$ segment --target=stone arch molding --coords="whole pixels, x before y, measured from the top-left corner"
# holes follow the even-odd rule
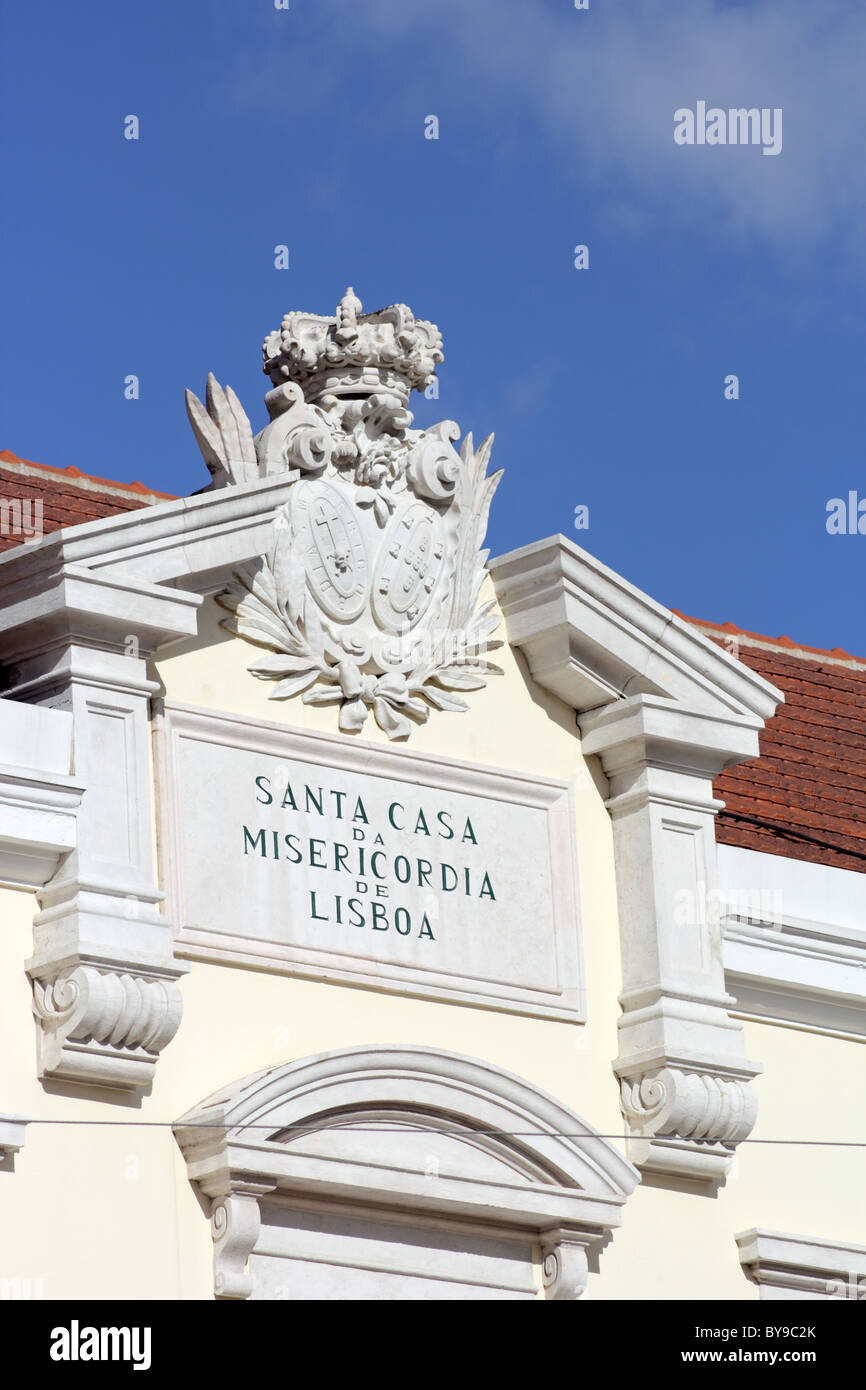
[[[545,1298],[577,1299],[585,1288],[589,1255],[620,1222],[620,1209],[640,1178],[635,1168],[579,1116],[527,1082],[486,1063],[448,1052],[414,1047],[359,1047],[306,1058],[254,1074],[209,1097],[174,1124],[175,1135],[187,1162],[189,1179],[210,1202],[216,1296],[226,1298],[515,1299],[537,1297],[534,1271],[540,1257]]]

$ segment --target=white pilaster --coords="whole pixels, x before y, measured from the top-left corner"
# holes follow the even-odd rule
[[[748,1083],[761,1069],[745,1059],[741,1024],[727,1012],[736,1002],[725,991],[720,928],[712,909],[717,897],[716,849],[713,820],[722,803],[713,798],[711,777],[735,756],[757,754],[755,723],[726,721],[723,731],[713,717],[683,710],[675,702],[639,695],[581,716],[585,753],[600,755],[611,788],[607,805],[613,820],[621,933],[623,990],[616,1072],[621,1081],[621,1106],[635,1138],[629,1144],[629,1157],[645,1170],[711,1181],[725,1176],[735,1143],[748,1135],[756,1118],[756,1099]]]
[[[750,1082],[761,1068],[745,1058],[741,1023],[728,1013],[735,1001],[725,992],[717,893],[715,816],[722,804],[713,797],[712,781],[724,768],[758,755],[758,731],[782,697],[779,692],[671,613],[563,537],[554,537],[497,559],[490,566],[512,643],[522,648],[536,682],[576,709],[585,754],[598,756],[608,780],[617,879],[623,980],[619,1054],[613,1066],[620,1083],[622,1109],[632,1135],[628,1155],[642,1170],[705,1183],[723,1179],[736,1144],[750,1133],[757,1110]]]
[[[149,1085],[159,1052],[173,1036],[180,1021],[180,997],[176,981],[187,969],[173,959],[171,924],[158,908],[162,898],[154,879],[148,701],[158,688],[147,676],[147,657],[162,641],[194,633],[198,598],[189,594],[99,577],[70,565],[56,573],[35,600],[18,597],[12,584],[0,615],[0,649],[6,668],[7,692],[17,700],[67,711],[72,720],[75,776],[85,783],[77,843],[39,894],[40,910],[34,925],[34,953],[28,964],[38,1031],[39,1070],[41,1077],[129,1091]]]

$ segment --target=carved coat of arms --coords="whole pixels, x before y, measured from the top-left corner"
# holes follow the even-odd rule
[[[502,473],[486,476],[492,435],[476,450],[470,433],[458,453],[453,446],[461,431],[451,420],[422,431],[413,430],[408,396],[429,386],[443,357],[440,331],[399,304],[367,315],[350,288],[332,318],[293,311],[264,342],[264,369],[274,388],[264,397],[271,421],[256,437],[235,393],[209,376],[206,407],[188,390],[189,419],[217,488],[286,472],[292,485],[288,501],[276,515],[270,553],[236,571],[232,585],[218,600],[232,614],[223,625],[270,652],[249,668],[253,675],[276,683],[270,697],[339,706],[339,728],[359,732],[370,713],[391,739],[403,739],[434,710],[466,710],[461,694],[480,688],[501,669],[488,660],[488,651],[503,644],[487,640],[498,624],[491,603],[478,607],[488,551],[482,549],[490,502]]]

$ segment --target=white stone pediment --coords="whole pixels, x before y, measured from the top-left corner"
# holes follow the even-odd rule
[[[223,1152],[242,1167],[307,1184],[317,1149],[343,1171],[328,1178],[342,1188],[365,1182],[383,1153],[389,1154],[388,1166],[403,1173],[403,1190],[424,1191],[426,1155],[433,1135],[447,1139],[455,1167],[450,1177],[458,1188],[498,1176],[534,1186],[533,1200],[551,1216],[558,1203],[542,1191],[549,1187],[576,1219],[582,1204],[602,1204],[611,1216],[634,1185],[635,1172],[616,1150],[566,1107],[515,1077],[458,1055],[419,1048],[357,1048],[323,1055],[260,1073],[205,1101],[177,1122],[174,1129],[190,1166],[190,1175],[213,1196],[220,1189],[222,1164],[212,1164],[214,1153]],[[389,1144],[380,1143],[381,1115],[400,1114],[401,1124],[387,1119]],[[515,1216],[533,1201],[526,1193],[514,1209]],[[447,1195],[430,1198],[448,1204]]]
[[[503,1184],[528,1181],[539,1183],[563,1182],[565,1177],[523,1150],[514,1139],[505,1144],[499,1136],[474,1130],[464,1123],[457,1134],[453,1132],[455,1121],[439,1112],[408,1108],[405,1103],[391,1106],[373,1105],[353,1110],[349,1118],[341,1112],[321,1115],[310,1123],[310,1129],[292,1129],[271,1135],[272,1142],[284,1143],[288,1150],[331,1161],[348,1161],[373,1165],[384,1173],[392,1169],[424,1173],[429,1179],[458,1174],[472,1181]],[[431,1158],[431,1147],[435,1145],[435,1163]]]
[[[258,479],[230,488],[198,494],[107,517],[50,533],[40,540],[0,555],[0,575],[6,590],[19,579],[33,591],[59,568],[72,565],[117,579],[175,586],[203,593],[222,586],[235,566],[260,556],[267,549],[272,523],[280,507],[287,501],[296,472]]]
[[[491,560],[489,567],[505,617],[509,641],[524,650],[534,679],[580,712],[641,693],[672,699],[696,709],[764,722],[783,698],[779,691],[696,630],[563,536],[549,538]],[[122,580],[211,592],[221,589],[236,567],[257,559],[267,550],[275,517],[288,500],[295,475],[285,473],[76,526],[0,556],[0,580],[9,596],[19,581],[30,594],[60,568],[71,565]]]
[[[743,1057],[741,1030],[729,1015],[720,947],[704,909],[716,880],[712,779],[724,768],[758,753],[758,731],[782,698],[777,690],[682,620],[561,536],[488,561],[483,538],[497,475],[487,476],[489,443],[452,448],[460,433],[453,421],[414,431],[406,404],[441,359],[439,332],[401,304],[367,316],[350,290],[330,317],[289,314],[265,345],[269,423],[257,436],[234,393],[209,380],[207,406],[190,396],[190,419],[214,481],[208,492],[75,527],[0,557],[0,635],[17,699],[67,703],[75,719],[76,775],[87,763],[89,832],[44,904],[35,985],[45,1024],[60,1040],[47,1071],[80,1079],[96,1068],[102,1084],[139,1085],[142,1081],[134,1010],[119,1009],[125,1041],[118,1057],[80,1038],[130,965],[124,904],[134,895],[140,918],[169,944],[169,918],[155,909],[162,895],[152,880],[151,787],[146,741],[152,694],[146,656],[195,632],[201,594],[216,594],[232,615],[223,622],[250,644],[251,676],[267,682],[270,698],[335,706],[333,728],[356,734],[371,715],[390,739],[404,739],[433,712],[473,709],[460,693],[478,691],[498,669],[486,659],[498,619],[494,604],[478,605],[485,567],[491,572],[511,644],[524,652],[534,681],[577,711],[584,755],[598,755],[610,787],[623,959],[619,1059],[624,1111],[641,1144],[631,1152],[662,1171],[716,1180],[754,1120],[753,1065]],[[278,893],[273,860],[340,875],[351,861],[346,843],[335,836],[331,866],[320,864],[314,835],[303,852],[270,815],[235,828],[249,854],[243,870],[262,909],[242,942],[234,941],[219,888],[209,889],[181,841],[182,817],[163,818],[180,939],[190,953],[362,983],[426,993],[419,950],[435,937],[423,902],[401,905],[387,925],[374,909],[345,918],[339,885],[323,911],[311,881],[307,930],[324,923],[322,936],[288,944],[267,925]],[[451,932],[465,954],[439,959],[437,989],[452,976],[451,998],[556,1017],[585,1018],[573,888],[573,864],[559,854],[565,872],[549,874],[555,910],[524,916],[559,939],[527,945],[501,922],[493,968],[469,930]],[[55,949],[59,922],[71,924],[93,1004],[85,1018],[66,1017]],[[419,935],[396,962],[377,947],[347,973],[339,928],[410,934],[421,908]],[[109,835],[133,848],[115,855],[109,884],[114,906],[110,970],[88,945],[104,910],[106,882],[95,847]],[[163,1001],[162,1046],[175,1028],[180,1003],[163,978],[181,972],[160,956],[158,967],[134,962],[136,987]],[[259,745],[239,751],[285,763],[286,731],[260,723]],[[393,875],[425,890],[433,860],[398,861],[394,842]],[[545,805],[561,839],[575,838],[549,784]],[[271,1158],[300,1179],[296,1146],[270,1145]],[[211,724],[231,723],[232,748],[249,741],[239,720],[218,712]],[[500,821],[521,800],[498,779]],[[443,892],[453,889],[454,865],[438,866]],[[407,1169],[406,1190],[418,1196],[424,1181]],[[520,874],[518,860],[503,855],[503,877]],[[491,811],[488,843],[504,842]],[[533,891],[525,875],[510,896]],[[521,829],[541,822],[522,810]],[[344,738],[348,760],[361,745]],[[226,752],[207,755],[225,769]]]
[[[417,1047],[358,1048],[311,1057],[251,1076],[202,1103],[175,1124],[175,1134],[186,1159],[190,1179],[214,1201],[217,1291],[225,1296],[256,1297],[254,1282],[279,1279],[269,1261],[297,1256],[277,1232],[298,1222],[297,1211],[318,1212],[319,1243],[308,1250],[310,1264],[328,1263],[326,1245],[336,1219],[351,1211],[370,1234],[372,1221],[406,1226],[405,1244],[415,1249],[431,1241],[440,1253],[480,1225],[504,1248],[521,1248],[526,1263],[530,1241],[543,1245],[552,1297],[577,1297],[586,1276],[586,1252],[619,1222],[619,1210],[637,1181],[637,1174],[612,1145],[566,1107],[521,1079],[473,1059]],[[363,1260],[383,1270],[382,1234],[368,1242]],[[251,1255],[261,1263],[259,1276],[245,1274],[245,1263]],[[299,1224],[310,1241],[309,1217]],[[417,1278],[417,1271],[406,1266],[404,1278]],[[388,1238],[391,1261],[395,1238]]]

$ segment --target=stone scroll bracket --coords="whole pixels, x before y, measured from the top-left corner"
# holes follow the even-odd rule
[[[159,1053],[177,1031],[181,1010],[177,981],[187,969],[173,958],[171,924],[158,909],[163,896],[156,884],[153,857],[149,731],[149,702],[159,687],[147,675],[147,657],[165,641],[195,634],[198,595],[112,578],[69,563],[41,578],[39,612],[27,600],[28,582],[15,583],[12,566],[0,609],[0,649],[7,697],[27,705],[43,707],[71,722],[74,778],[87,789],[77,813],[77,835],[51,878],[39,885],[33,956],[26,965],[32,986],[40,1077],[44,1079],[134,1093],[149,1085]]]
[[[582,1240],[579,1234],[560,1231],[547,1232],[542,1245],[542,1279],[546,1301],[576,1301],[585,1292],[589,1271],[589,1252],[593,1245],[585,1235]]]
[[[718,901],[714,818],[723,804],[713,797],[712,780],[725,768],[758,755],[758,732],[782,698],[779,692],[682,621],[561,536],[493,560],[490,566],[512,643],[525,652],[533,679],[576,709],[584,754],[598,756],[609,784],[607,805],[612,821],[622,959],[618,1055],[614,1065],[629,1133],[628,1156],[642,1171],[713,1186],[724,1179],[737,1144],[749,1134],[757,1116],[752,1082],[761,1067],[745,1058],[742,1025],[729,1014],[735,1002],[725,989]]]
[[[248,1263],[261,1233],[260,1197],[275,1190],[276,1184],[253,1184],[240,1181],[229,1192],[214,1199],[211,1208],[211,1232],[214,1245],[214,1293],[217,1298],[241,1300],[249,1298],[253,1291],[253,1280],[248,1270]]]

